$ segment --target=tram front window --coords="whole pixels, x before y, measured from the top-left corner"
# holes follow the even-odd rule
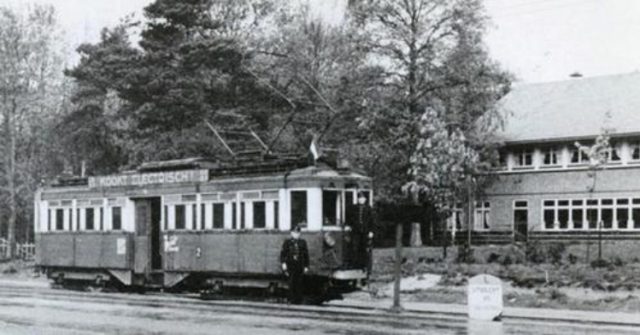
[[[291,191],[291,229],[297,225],[301,225],[301,228],[305,228],[307,219],[307,191]]]
[[[341,203],[340,198],[340,193],[337,191],[323,191],[323,208],[322,206],[323,214],[323,226],[336,226],[339,220],[338,213],[340,213],[340,207]]]

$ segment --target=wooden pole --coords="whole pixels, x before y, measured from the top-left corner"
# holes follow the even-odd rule
[[[400,304],[400,283],[401,279],[402,249],[402,240],[403,230],[402,223],[397,223],[396,228],[396,240],[395,253],[394,276],[395,276],[394,289],[393,305],[391,310],[395,312],[401,312],[402,308]]]

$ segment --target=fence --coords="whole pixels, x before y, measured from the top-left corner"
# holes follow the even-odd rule
[[[16,246],[16,254],[17,258],[25,260],[33,260],[35,257],[35,244],[31,243],[18,243]],[[4,259],[7,258],[9,247],[9,243],[5,238],[0,238],[0,259]]]

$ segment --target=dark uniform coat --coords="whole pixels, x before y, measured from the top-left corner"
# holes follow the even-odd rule
[[[305,268],[309,266],[309,259],[308,250],[307,246],[306,241],[300,238],[298,239],[290,238],[285,240],[282,246],[280,257],[281,263],[285,263],[287,266],[287,271],[293,273],[302,273]]]

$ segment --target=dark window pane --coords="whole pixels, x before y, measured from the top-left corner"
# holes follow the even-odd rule
[[[200,219],[200,229],[203,230],[205,229],[205,214],[206,216],[205,209],[205,204],[201,204]]]
[[[527,201],[516,201],[515,203],[515,207],[520,208],[526,208],[528,204],[527,205]]]
[[[99,211],[99,220],[100,224],[99,226],[99,230],[104,230],[104,209],[102,206]]]
[[[568,206],[569,202],[568,200],[562,200],[558,201],[558,206]]]
[[[72,213],[72,209],[68,209],[68,213],[69,227],[68,229],[71,231],[73,231],[73,222]]]
[[[85,210],[86,230],[93,230],[94,228],[94,209],[92,208],[86,208]]]
[[[306,218],[307,219],[307,191],[291,191],[291,228],[299,224],[302,228],[307,226]]]
[[[573,227],[576,229],[582,229],[583,227],[583,210],[581,209],[573,209],[572,212]]]
[[[572,205],[575,206],[582,206],[583,202],[582,200],[572,200]]]
[[[588,200],[587,201],[587,205],[596,205],[598,204],[598,200],[596,199],[590,199]]]
[[[322,202],[323,208],[323,226],[335,226],[337,223],[337,215],[338,201],[339,199],[337,191],[323,191],[323,204]]]
[[[553,229],[554,227],[554,222],[555,218],[554,211],[553,209],[547,209],[545,210],[544,211],[544,218],[545,228],[549,229]]]
[[[613,209],[609,208],[603,208],[602,211],[602,228],[608,229],[612,228],[613,222]]]
[[[122,229],[121,222],[121,208],[119,207],[112,207],[112,229],[115,230],[120,230]]]
[[[47,222],[47,230],[50,231],[52,230],[52,223],[51,225],[52,219],[52,210],[50,209],[48,209]]]
[[[275,229],[279,229],[279,203],[278,201],[274,201],[274,227]]]
[[[185,229],[185,206],[183,205],[176,205],[175,208],[175,229]]]
[[[168,206],[165,205],[164,208],[164,230],[168,230],[168,220],[169,222],[168,213]]]
[[[591,229],[596,229],[598,225],[597,220],[597,214],[598,210],[594,208],[590,208],[588,209],[586,215],[587,213],[588,228]]]
[[[559,228],[562,229],[566,229],[568,228],[569,210],[567,209],[560,209],[558,210],[558,214]]]
[[[240,211],[240,229],[245,229],[246,225],[245,224],[246,217],[245,219],[245,202],[241,202]]]
[[[56,230],[64,230],[64,210],[62,209],[57,209],[56,212]]]
[[[640,204],[640,198],[634,198],[633,200],[632,198],[632,203],[635,204]]]
[[[555,205],[555,201],[551,200],[547,200],[545,201],[544,202],[544,206],[553,206]]]
[[[195,230],[199,229],[197,227],[197,206],[196,204],[192,204],[192,208],[191,213],[192,213],[191,222],[191,229]]]
[[[634,222],[634,228],[640,228],[640,208],[633,208],[632,211],[632,219]]]
[[[613,203],[613,199],[602,199],[601,201],[602,205],[612,205]]]
[[[617,199],[616,202],[618,204],[627,204],[629,203],[629,199],[625,198],[620,198],[622,199]]]
[[[78,207],[76,210],[76,222],[75,227],[76,225],[76,230],[80,230],[80,210]]]
[[[217,229],[221,229],[224,228],[224,204],[223,204],[217,203],[219,204],[213,204],[213,228]]]
[[[254,202],[253,205],[253,227],[258,229],[265,228],[266,226],[266,207],[265,202],[260,201],[262,202]]]
[[[627,228],[627,224],[628,218],[629,213],[628,208],[618,208],[616,209],[617,223],[619,228]]]
[[[237,229],[237,205],[234,201],[234,203],[232,203],[232,229]]]

